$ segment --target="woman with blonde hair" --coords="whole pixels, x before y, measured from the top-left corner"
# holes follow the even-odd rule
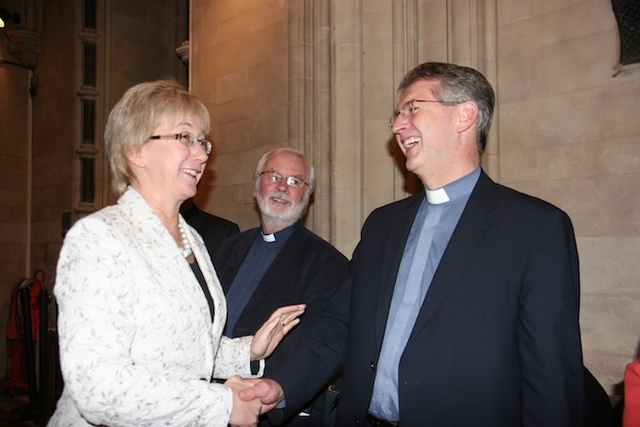
[[[111,169],[113,189],[118,199],[116,203],[78,221],[67,234],[60,255],[54,292],[59,307],[58,328],[61,366],[65,388],[49,426],[152,426],[218,426],[255,424],[261,408],[259,401],[241,402],[237,393],[248,386],[239,377],[257,377],[263,373],[264,362],[286,333],[298,323],[305,305],[289,306],[276,310],[255,335],[234,339],[221,337],[226,317],[226,305],[222,289],[201,237],[184,220],[179,213],[181,202],[194,196],[211,150],[211,143],[204,138],[210,127],[209,113],[201,101],[174,82],[161,80],[137,85],[127,91],[111,112],[105,131],[105,146]],[[223,384],[212,382],[212,378],[230,378]]]

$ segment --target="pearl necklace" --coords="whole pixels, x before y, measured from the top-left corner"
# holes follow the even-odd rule
[[[182,243],[183,247],[181,248],[182,254],[184,258],[188,258],[192,253],[192,248],[187,238],[185,230],[181,221],[179,221],[178,226],[180,234],[182,239]]]

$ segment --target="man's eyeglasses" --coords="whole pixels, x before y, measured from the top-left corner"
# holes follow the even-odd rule
[[[421,100],[413,100],[406,103],[390,117],[388,125],[391,128],[395,122],[398,117],[406,119],[416,114],[420,110],[420,106],[415,104],[420,103],[439,103],[443,105],[448,106],[456,105],[459,103],[450,101],[432,100]]]
[[[275,171],[271,170],[267,170],[260,173],[258,177],[263,179],[271,183],[279,183],[284,180],[287,186],[298,189],[302,189],[305,185],[309,187],[311,186],[305,182],[305,181],[297,177],[293,176],[284,177],[279,173]]]
[[[184,145],[190,148],[198,144],[202,147],[208,156],[211,152],[212,148],[212,144],[208,140],[202,139],[198,139],[196,136],[189,132],[183,132],[179,133],[163,135],[154,135],[149,137],[150,140],[178,140]]]

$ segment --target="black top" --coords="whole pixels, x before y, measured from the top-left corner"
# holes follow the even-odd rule
[[[191,268],[199,283],[202,289],[208,304],[211,318],[212,323],[213,322],[214,314],[214,309],[212,297],[207,286],[205,279],[201,270],[196,260],[194,262],[190,264]]]

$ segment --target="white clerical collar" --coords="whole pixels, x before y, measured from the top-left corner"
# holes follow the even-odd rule
[[[272,242],[276,241],[275,234],[265,234],[261,232],[261,234],[263,241],[268,242]]]
[[[448,202],[450,200],[444,188],[441,188],[433,191],[425,188],[426,192],[426,196],[429,203],[434,204],[440,204]]]

